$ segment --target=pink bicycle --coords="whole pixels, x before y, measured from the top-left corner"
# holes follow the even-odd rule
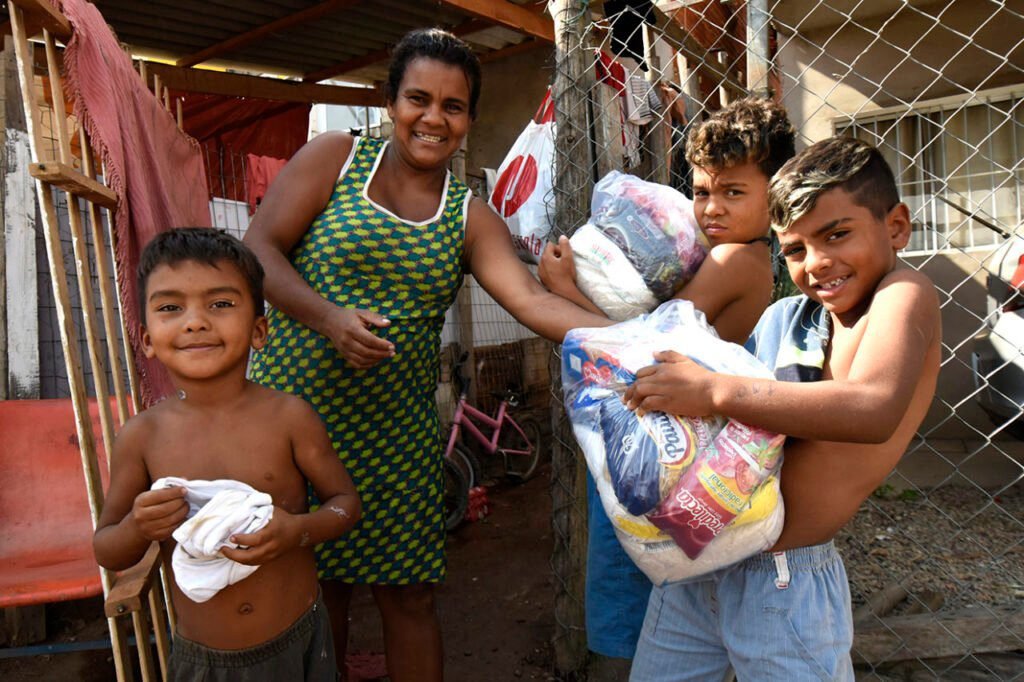
[[[445,453],[446,461],[453,464],[458,473],[448,472],[446,484],[447,525],[450,530],[459,525],[465,513],[469,489],[483,481],[480,462],[474,453],[466,444],[464,434],[469,434],[478,445],[481,452],[488,456],[499,455],[504,475],[520,483],[525,482],[535,473],[542,454],[541,430],[537,421],[531,418],[514,419],[508,412],[509,407],[518,407],[519,397],[515,391],[508,390],[496,397],[501,398],[496,415],[490,416],[467,402],[468,379],[462,376],[461,366],[465,359],[464,354],[456,365],[455,375],[462,389],[453,419]],[[464,496],[457,488],[460,484],[465,486]],[[490,429],[486,435],[483,429]]]

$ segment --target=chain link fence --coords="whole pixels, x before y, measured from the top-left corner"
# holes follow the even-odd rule
[[[848,568],[855,612],[854,662],[863,679],[1015,679],[1024,676],[1024,487],[1024,419],[1024,320],[1018,287],[1024,283],[1024,105],[1024,2],[990,0],[896,1],[874,0],[695,0],[586,3],[567,0],[548,4],[556,25],[555,96],[557,119],[555,191],[557,233],[569,234],[586,220],[592,184],[610,170],[625,171],[691,193],[683,148],[687,130],[730,101],[748,95],[772,97],[784,104],[798,132],[798,149],[834,134],[853,135],[878,146],[892,167],[913,219],[913,236],[901,260],[929,275],[941,296],[943,323],[942,369],[932,409],[897,468],[837,539]],[[584,473],[554,386],[553,419],[557,441],[553,469],[557,637],[556,666],[563,675],[582,671],[586,656],[582,625],[582,588],[585,565],[585,501],[580,482]]]

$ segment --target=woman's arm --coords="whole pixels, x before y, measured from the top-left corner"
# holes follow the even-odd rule
[[[494,212],[480,199],[473,199],[469,207],[464,250],[464,257],[469,269],[480,284],[497,302],[520,322],[541,336],[560,343],[570,329],[581,327],[603,327],[614,323],[608,318],[588,312],[571,302],[546,290],[516,256],[508,228]]]
[[[243,240],[256,254],[265,270],[265,294],[272,305],[294,319],[329,338],[344,358],[356,367],[368,367],[393,354],[393,345],[370,332],[370,327],[385,327],[389,322],[377,313],[363,310],[339,308],[315,292],[295,270],[288,259],[288,254],[305,234],[313,220],[323,211],[330,199],[339,173],[354,144],[353,137],[342,133],[325,133],[313,139],[295,154],[271,185]]]

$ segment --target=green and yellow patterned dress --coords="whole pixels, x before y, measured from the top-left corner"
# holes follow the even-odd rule
[[[440,207],[434,217],[420,224],[406,221],[370,201],[366,190],[388,143],[359,137],[328,204],[288,257],[295,269],[316,292],[338,306],[374,310],[392,322],[379,333],[395,345],[395,356],[363,371],[349,367],[326,338],[276,310],[269,312],[270,330],[267,346],[253,358],[253,378],[261,384],[301,396],[315,407],[324,421],[337,452],[357,486],[362,502],[362,518],[348,535],[317,547],[320,578],[367,584],[411,584],[441,581],[445,575],[442,444],[435,399],[438,376],[440,336],[445,314],[461,286],[464,226],[470,191],[449,173]]]

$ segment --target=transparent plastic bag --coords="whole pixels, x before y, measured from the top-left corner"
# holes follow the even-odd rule
[[[708,245],[694,218],[692,201],[674,189],[613,170],[597,183],[592,196],[590,220],[576,231],[570,240],[575,257],[578,288],[611,318],[619,320],[648,312],[660,302],[667,300],[693,276],[706,256]]]
[[[628,554],[655,584],[677,581],[723,567],[770,547],[781,533],[783,510],[777,480],[784,436],[722,418],[693,418],[650,412],[640,417],[625,408],[620,399],[640,368],[654,363],[653,353],[672,349],[715,371],[771,379],[772,373],[740,346],[720,340],[691,302],[672,300],[650,313],[607,328],[572,330],[563,344],[562,376],[566,408],[609,519]]]

